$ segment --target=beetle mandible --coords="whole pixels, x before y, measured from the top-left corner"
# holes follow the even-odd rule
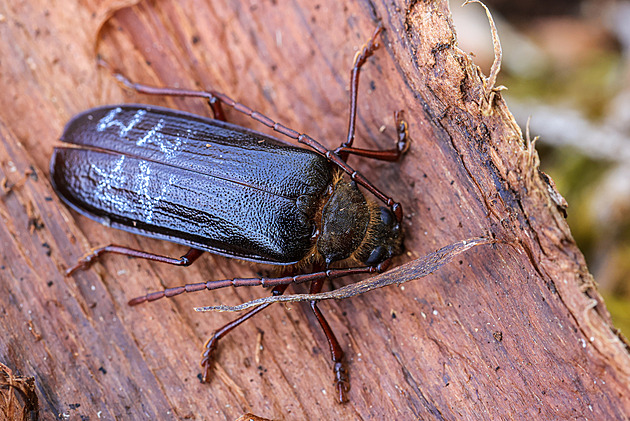
[[[208,100],[214,114],[214,120],[179,111],[144,105],[120,105],[95,108],[76,115],[65,127],[61,140],[73,146],[54,148],[50,170],[53,188],[66,204],[81,214],[112,227],[189,246],[190,250],[179,259],[114,245],[94,249],[67,271],[68,275],[86,267],[103,254],[114,253],[182,266],[189,266],[205,251],[239,259],[294,268],[310,265],[317,269],[310,273],[274,278],[229,279],[170,288],[133,299],[131,305],[188,292],[232,286],[260,285],[273,287],[273,295],[281,295],[291,283],[311,282],[310,293],[320,293],[325,280],[354,274],[383,272],[402,249],[402,207],[345,162],[350,154],[386,161],[396,161],[408,148],[408,128],[401,111],[395,114],[397,133],[396,146],[389,150],[376,151],[353,147],[360,68],[378,47],[377,38],[383,28],[379,23],[370,40],[356,53],[350,79],[350,108],[347,138],[338,148],[331,151],[309,136],[292,130],[218,92],[159,88],[134,83],[117,73],[120,82],[140,93],[158,95],[200,97]],[[346,402],[349,380],[342,349],[316,302],[310,302],[311,307],[327,338],[332,358],[337,399]],[[309,148],[305,149],[252,130],[224,122],[223,103]],[[264,305],[250,311],[215,332],[206,344],[202,358],[203,382],[208,380],[212,354],[219,339],[269,305]],[[381,206],[359,189],[358,184],[386,205]]]

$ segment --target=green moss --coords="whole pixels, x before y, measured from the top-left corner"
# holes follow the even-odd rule
[[[610,294],[605,294],[604,298],[606,306],[611,314],[613,320],[614,326],[620,330],[627,338],[630,333],[630,297],[626,297]]]

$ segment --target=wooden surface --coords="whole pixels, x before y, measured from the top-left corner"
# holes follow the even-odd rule
[[[321,2],[155,1],[128,8],[125,1],[75,2],[3,2],[0,8],[0,174],[13,189],[0,198],[0,358],[14,373],[35,378],[42,419],[235,419],[247,412],[269,419],[626,419],[630,413],[630,361],[627,345],[618,337],[550,188],[538,171],[535,151],[529,149],[500,96],[489,111],[483,77],[466,54],[458,50],[449,11],[444,1],[412,2],[392,1]],[[158,85],[217,89],[333,147],[346,137],[348,72],[355,52],[373,31],[377,17],[384,22],[383,48],[368,63],[362,76],[357,145],[385,148],[394,136],[393,111],[405,109],[414,143],[401,164],[375,163],[353,158],[351,162],[405,206],[406,253],[396,263],[404,263],[454,241],[489,233],[511,243],[477,247],[427,278],[339,302],[320,304],[346,352],[352,385],[347,405],[334,403],[331,366],[324,337],[306,304],[275,305],[221,342],[212,383],[199,384],[199,352],[208,335],[235,315],[194,313],[193,306],[238,303],[269,294],[258,288],[201,293],[132,308],[125,303],[132,297],[166,286],[256,273],[260,268],[208,254],[186,270],[111,255],[90,270],[65,279],[62,272],[92,247],[113,242],[174,256],[184,254],[181,247],[108,229],[66,209],[53,193],[47,178],[49,157],[67,119],[92,106],[125,102],[153,103],[209,115],[204,101],[151,98],[124,91],[109,74],[96,66],[96,52],[136,81]],[[259,129],[243,116],[228,111],[229,120]]]

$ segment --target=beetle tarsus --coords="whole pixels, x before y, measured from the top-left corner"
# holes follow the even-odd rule
[[[376,150],[356,148],[349,146],[347,141],[332,151],[326,152],[326,157],[331,159],[331,153],[335,154],[341,159],[345,161],[350,154],[372,159],[394,162],[398,160],[409,150],[410,140],[408,133],[408,125],[403,116],[403,111],[399,110],[394,113],[394,117],[397,135],[394,148],[385,150]]]
[[[211,357],[217,346],[218,338],[216,331],[212,337],[208,340],[204,346],[204,350],[200,364],[202,368],[202,374],[201,383],[207,383],[209,379],[209,376],[212,363],[212,359]]]
[[[91,264],[91,261],[93,257],[87,258],[88,256],[86,255],[74,265],[66,270],[65,272],[65,276],[69,277],[73,275],[76,271],[80,270],[84,270],[88,268]]]
[[[408,123],[404,119],[404,110],[399,110],[394,113],[394,117],[396,124],[396,128],[398,137],[397,140],[396,147],[399,152],[399,156],[403,155],[408,151],[410,144],[409,132],[408,127]]]
[[[335,379],[335,387],[337,391],[337,398],[339,403],[343,403],[348,402],[347,392],[350,390],[350,382],[347,370],[342,362],[336,362],[334,367]]]
[[[67,269],[65,273],[66,276],[72,276],[76,271],[80,270],[84,270],[89,268],[95,259],[98,259],[99,256],[107,251],[108,248],[113,246],[110,245],[105,247],[95,248],[86,254],[80,259],[79,259],[75,265]]]

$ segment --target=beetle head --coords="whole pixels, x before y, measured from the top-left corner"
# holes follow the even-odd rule
[[[324,207],[322,212],[321,231],[317,241],[318,252],[323,256],[327,267],[334,262],[348,259],[359,265],[374,266],[402,252],[402,233],[399,224],[389,208],[380,206],[365,197],[354,182],[348,182],[340,178],[334,185],[334,190]]]

